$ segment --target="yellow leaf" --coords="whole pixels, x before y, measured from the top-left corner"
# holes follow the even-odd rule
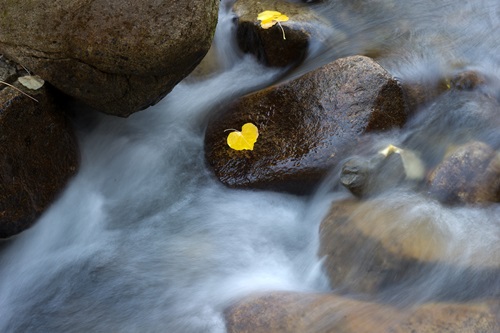
[[[378,152],[386,157],[394,153],[399,154],[401,158],[407,179],[422,180],[425,176],[425,167],[422,161],[414,151],[402,149],[391,144],[384,149]]]
[[[277,11],[266,11],[259,13],[257,19],[261,22],[261,26],[263,29],[267,29],[271,27],[277,23],[282,22],[288,21],[289,19],[287,16]],[[280,24],[280,26],[281,27],[284,36],[284,33],[283,29]],[[286,39],[285,36],[284,39]]]
[[[401,149],[391,144],[389,144],[386,148],[378,152],[386,157],[394,153],[400,153]]]
[[[228,136],[227,139],[227,143],[229,147],[235,150],[253,150],[254,144],[259,136],[258,129],[253,123],[247,123],[242,126],[242,131],[233,130]]]
[[[276,17],[278,17],[283,14],[277,11],[268,11],[270,10],[259,13],[257,19],[261,21],[273,20]]]

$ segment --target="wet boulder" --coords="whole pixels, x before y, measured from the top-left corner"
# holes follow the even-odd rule
[[[491,221],[469,221],[474,216],[469,217],[453,210],[447,211],[433,201],[417,194],[394,191],[395,192],[367,200],[347,199],[334,202],[320,226],[320,245],[318,254],[324,261],[324,270],[330,281],[331,287],[335,290],[364,295],[384,295],[399,291],[409,297],[418,297],[422,289],[437,300],[458,300],[471,299],[500,294],[500,247],[494,238],[489,242],[484,236],[484,230],[496,229],[495,210],[482,212],[491,217]]]
[[[6,238],[17,234],[31,226],[35,220],[54,200],[77,170],[79,159],[77,143],[70,124],[63,113],[55,106],[54,97],[47,85],[35,90],[26,89],[15,76],[9,75],[7,81],[31,96],[31,98],[17,90],[0,84],[0,157],[0,238]],[[14,67],[7,65],[10,69],[8,73],[17,73]]]
[[[56,0],[47,5],[45,1],[14,1],[0,0],[0,52],[36,73],[61,91],[80,100],[101,111],[118,116],[125,116],[154,104],[169,92],[175,85],[192,71],[209,49],[216,26],[219,0],[163,1],[124,1]]]
[[[237,17],[237,41],[240,48],[243,52],[255,55],[259,61],[269,66],[280,67],[297,65],[305,59],[310,45],[313,44],[317,47],[332,38],[336,38],[339,42],[347,37],[342,32],[334,30],[332,26],[309,7],[303,3],[294,3],[281,0],[276,1],[268,0],[257,1],[253,0],[239,0],[233,5],[233,10]],[[277,11],[287,16],[288,20],[267,29],[262,28],[259,20],[257,20],[258,14],[267,10]]]
[[[293,292],[272,292],[265,294],[248,296],[228,307],[224,312],[227,333],[327,333],[332,332],[355,333],[411,333],[415,332],[424,333],[447,332],[497,332],[500,328],[500,324],[497,317],[497,304],[493,301],[488,301],[469,303],[426,303],[407,308],[350,299],[332,294],[313,294]]]
[[[430,176],[429,183],[429,191],[432,196],[445,203],[475,203],[500,202],[500,153],[494,150],[484,142],[477,141],[473,141],[469,143],[458,147],[450,153],[444,159],[433,171]]]
[[[205,149],[206,159],[220,181],[230,187],[243,188],[259,188],[281,190],[296,193],[308,193],[345,156],[341,153],[352,148],[364,133],[387,130],[404,125],[406,118],[406,108],[401,89],[396,81],[381,67],[369,58],[361,56],[355,56],[337,60],[298,78],[245,96],[226,106],[210,119],[205,138]],[[253,150],[232,150],[227,143],[227,129],[239,129],[248,121],[258,127],[259,135]]]

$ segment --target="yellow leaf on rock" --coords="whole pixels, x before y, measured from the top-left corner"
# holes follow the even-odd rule
[[[289,20],[289,18],[285,15],[277,11],[265,11],[260,13],[259,12],[257,19],[261,22],[261,26],[263,29],[267,29],[279,22],[284,22]]]
[[[256,141],[259,135],[258,133],[258,129],[253,123],[247,123],[242,126],[242,131],[233,130],[228,136],[227,139],[227,143],[229,147],[235,150],[253,150]]]

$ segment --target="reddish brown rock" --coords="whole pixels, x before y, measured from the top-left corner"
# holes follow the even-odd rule
[[[206,132],[205,143],[206,159],[218,178],[225,184],[231,187],[276,189],[297,193],[308,193],[343,157],[342,152],[354,146],[359,138],[366,132],[383,131],[403,125],[406,119],[406,109],[401,89],[395,80],[381,67],[369,58],[361,56],[355,56],[338,60],[294,80],[280,84],[241,98],[216,114],[210,121]],[[260,134],[253,151],[236,151],[228,147],[226,140],[227,134],[226,129],[240,129],[247,121],[257,125]]]
[[[0,238],[6,238],[14,235],[31,226],[35,220],[54,200],[64,187],[71,176],[75,174],[78,166],[79,158],[77,143],[70,125],[63,113],[56,109],[52,96],[45,86],[37,90],[24,90],[29,94],[37,99],[38,103],[10,87],[0,88],[0,159]],[[15,84],[20,88],[23,86]]]
[[[219,0],[161,1],[134,1],[126,0],[116,1],[96,0],[55,0],[50,2],[50,6],[43,0],[27,1],[0,0],[0,52],[31,70],[62,91],[85,102],[95,108],[114,115],[127,116],[156,102],[165,95],[199,63],[210,47],[217,20]]]
[[[249,296],[227,308],[224,313],[228,333],[382,333],[417,333],[495,332],[499,331],[498,307],[495,302],[489,301],[459,304],[453,303],[429,303],[406,308],[397,308],[392,306],[354,300],[330,294],[311,294],[287,292],[275,292],[270,294]]]

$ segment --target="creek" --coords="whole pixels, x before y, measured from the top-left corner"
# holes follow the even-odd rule
[[[75,121],[82,156],[81,169],[58,199],[31,229],[0,245],[0,332],[137,332],[224,333],[225,329],[222,310],[233,301],[255,291],[280,290],[327,292],[330,288],[318,257],[318,227],[331,202],[347,195],[345,190],[333,190],[336,176],[331,177],[311,196],[303,197],[267,191],[229,189],[218,182],[206,165],[203,148],[204,131],[210,112],[223,103],[249,92],[274,84],[284,71],[263,67],[250,56],[239,54],[234,37],[235,29],[229,1],[222,0],[218,27],[211,56],[216,58],[217,67],[212,76],[187,78],[157,105],[124,119],[107,116],[84,109]],[[288,75],[299,75],[340,57],[371,52],[379,54],[377,61],[393,75],[404,81],[432,81],[466,69],[480,72],[490,79],[485,93],[498,98],[500,71],[500,4],[497,0],[441,1],[420,0],[406,1],[379,0],[375,1],[325,1],[312,7],[330,20],[333,28],[344,31],[347,37],[340,42],[313,45],[306,61]],[[414,203],[403,226],[422,215],[433,216],[446,244],[442,249],[466,257],[454,257],[455,262],[468,262],[469,255],[486,262],[498,252],[500,207],[447,207],[421,195],[407,192],[402,188],[380,201],[390,206],[392,200]],[[434,269],[421,276],[410,290],[395,290],[388,298],[412,303],[430,300],[439,293],[449,275],[445,269]],[[380,140],[399,142],[411,140],[423,115],[410,120],[410,125],[399,132],[381,136]],[[424,150],[435,146],[436,136],[421,135],[415,145]],[[472,137],[494,133],[494,129],[477,127],[465,128]],[[500,140],[491,134],[489,143],[498,149]],[[441,132],[454,133],[455,127],[442,125]],[[499,289],[498,281],[487,280],[493,290]]]

